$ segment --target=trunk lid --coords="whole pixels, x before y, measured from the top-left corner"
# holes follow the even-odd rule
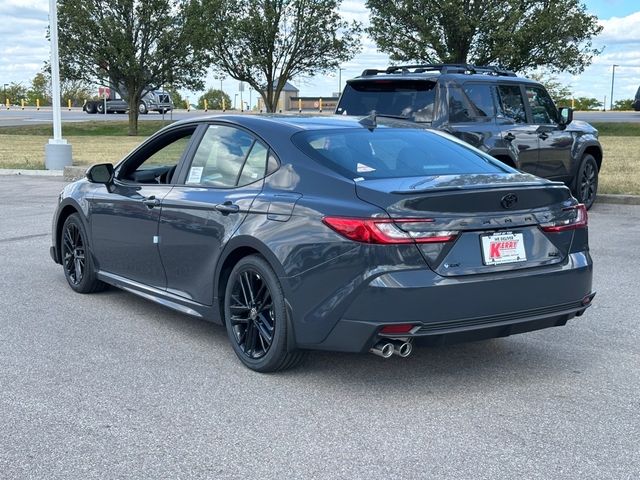
[[[366,180],[355,181],[358,197],[385,210],[396,222],[397,227],[416,236],[423,232],[455,232],[455,238],[449,242],[415,243],[431,269],[444,276],[483,274],[527,268],[558,263],[564,260],[570,249],[573,230],[550,233],[543,231],[539,225],[561,220],[569,215],[568,210],[576,204],[568,188],[562,184],[521,173],[501,174],[452,175]],[[411,222],[410,219],[433,220]]]

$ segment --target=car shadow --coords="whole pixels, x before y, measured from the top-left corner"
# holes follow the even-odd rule
[[[383,388],[392,391],[432,393],[441,388],[469,388],[477,385],[479,389],[502,388],[506,383],[546,383],[552,378],[574,375],[587,368],[593,360],[558,339],[551,329],[503,338],[434,347],[416,347],[408,358],[393,357],[384,359],[369,353],[358,354],[334,352],[310,351],[301,365],[292,370],[265,375],[249,371],[236,358],[223,327],[203,319],[190,317],[113,287],[98,295],[106,297],[108,302],[116,301],[138,314],[142,320],[179,334],[211,348],[211,355],[225,355],[228,359],[215,359],[222,364],[237,370],[240,375],[249,379],[259,375],[268,382],[286,382],[294,385],[311,381],[318,386],[324,384],[339,388],[360,389],[364,392]]]

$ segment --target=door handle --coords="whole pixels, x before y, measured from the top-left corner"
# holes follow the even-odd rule
[[[142,202],[150,209],[160,205],[160,200],[158,199],[153,195],[151,195],[150,197],[144,198]]]
[[[516,138],[515,135],[510,132],[504,136],[504,138],[505,140],[510,142]]]
[[[539,134],[538,137],[543,140],[545,140],[550,136],[545,132],[543,132]]]
[[[221,204],[216,204],[215,209],[225,215],[232,213],[238,213],[240,209],[241,208],[237,205],[229,201],[228,201]]]

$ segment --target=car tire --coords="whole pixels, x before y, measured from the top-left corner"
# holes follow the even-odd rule
[[[590,154],[585,154],[583,157],[579,167],[575,181],[574,192],[575,197],[589,209],[593,204],[597,195],[598,181],[598,166],[594,157]]]
[[[84,225],[77,213],[68,216],[63,225],[60,241],[61,260],[66,280],[71,288],[78,293],[91,293],[103,290],[108,286],[103,282],[97,279],[96,273],[87,239],[88,239]]]
[[[140,102],[138,109],[139,113],[142,114],[148,114],[148,109],[145,103],[144,102]]]
[[[105,106],[103,102],[100,102],[96,104],[96,112],[99,114],[104,114],[105,110]]]
[[[287,339],[290,334],[285,299],[281,285],[275,273],[268,263],[260,255],[251,255],[241,259],[232,270],[225,289],[224,306],[225,325],[233,350],[244,365],[255,371],[266,373],[292,368],[300,363],[304,357],[305,351],[289,351]]]
[[[85,105],[84,110],[89,114],[95,114],[97,110],[96,107],[96,103],[94,102],[89,102]]]

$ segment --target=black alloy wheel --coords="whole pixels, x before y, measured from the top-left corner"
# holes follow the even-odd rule
[[[235,339],[242,352],[251,359],[258,359],[266,355],[273,342],[275,330],[275,314],[270,290],[260,273],[252,269],[245,269],[238,274],[231,292],[230,307],[231,315],[229,319],[232,326]]]
[[[64,230],[63,235],[63,263],[67,277],[73,285],[79,285],[84,276],[85,266],[85,249],[84,240],[77,225],[73,223],[69,223]]]
[[[584,204],[587,208],[591,208],[595,200],[598,186],[598,167],[594,157],[588,154],[584,156],[579,169],[576,185],[576,196],[579,201]]]
[[[106,288],[106,284],[97,279],[90,252],[87,243],[87,236],[78,214],[73,214],[68,217],[63,225],[60,244],[61,252],[61,258],[65,276],[70,287],[77,292],[82,293],[92,293]]]
[[[270,372],[290,368],[299,363],[303,356],[303,352],[287,350],[287,317],[283,292],[277,277],[267,262],[259,255],[251,255],[240,260],[233,269],[228,280],[224,302],[227,333],[233,348],[239,359],[248,367],[259,372]]]

